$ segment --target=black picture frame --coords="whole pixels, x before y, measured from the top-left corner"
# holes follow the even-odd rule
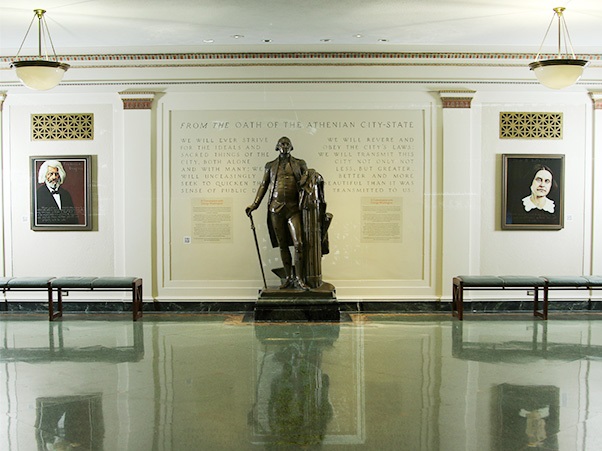
[[[564,154],[502,154],[502,204],[501,225],[503,230],[561,230],[564,226]],[[542,208],[536,207],[531,200],[532,192],[531,188],[539,170],[543,170],[544,179],[548,179],[550,172],[552,176],[550,181],[547,185],[549,189],[545,196],[543,191],[538,199],[545,203]]]
[[[92,198],[91,194],[92,174],[92,155],[85,156],[30,156],[31,203],[30,214],[31,229],[35,231],[87,231],[92,230]],[[58,196],[53,195],[44,182],[40,182],[40,178],[45,176],[39,172],[48,172],[41,169],[47,161],[51,165],[55,162],[60,163],[66,175],[58,190]],[[58,197],[62,205],[60,209],[55,200]]]

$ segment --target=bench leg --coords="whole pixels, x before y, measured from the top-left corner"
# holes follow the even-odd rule
[[[549,303],[548,305],[549,297],[549,290],[547,286],[544,289],[543,309],[543,319],[547,320],[548,318],[548,309]]]
[[[539,317],[547,321],[547,290],[548,289],[544,288],[544,294],[543,309],[540,313],[539,308],[539,291],[538,287],[534,287],[534,306],[533,313],[535,317]]]
[[[141,318],[143,314],[142,311],[143,298],[142,281],[141,279],[138,279],[132,283],[132,297],[133,295],[132,303],[132,307],[133,321],[136,321]]]
[[[63,311],[62,300],[62,296],[61,289],[57,289],[57,311],[55,314],[54,309],[53,290],[50,286],[48,289],[49,319],[49,321],[53,321],[58,318],[62,318]]]
[[[452,316],[457,316],[458,319],[461,320],[463,319],[463,287],[461,283],[453,283],[452,290]]]
[[[543,318],[543,313],[539,312],[539,304],[538,287],[534,287],[533,304],[533,314],[535,317],[539,317]]]

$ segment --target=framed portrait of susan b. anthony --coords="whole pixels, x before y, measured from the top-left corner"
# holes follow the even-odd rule
[[[31,185],[31,229],[37,231],[83,231],[92,230],[91,217],[91,156],[45,156],[43,157],[30,157]]]
[[[502,154],[502,229],[509,230],[561,230],[564,225],[564,155],[510,154]]]

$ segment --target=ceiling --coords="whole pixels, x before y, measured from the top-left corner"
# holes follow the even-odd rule
[[[472,52],[537,53],[556,6],[566,6],[565,17],[576,54],[602,53],[602,0],[303,0],[299,1],[285,0],[0,0],[0,56],[8,57],[16,54],[36,8],[47,9],[46,18],[57,55],[80,54],[218,52],[236,51],[263,52],[293,51]],[[33,27],[20,55],[34,55],[37,47],[37,29]],[[553,52],[555,48],[555,26],[544,46],[543,52]]]

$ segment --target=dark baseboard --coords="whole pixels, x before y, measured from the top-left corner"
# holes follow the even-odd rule
[[[451,313],[451,302],[425,301],[393,301],[381,302],[359,301],[342,301],[337,303],[341,312],[352,313]],[[254,312],[257,303],[252,301],[244,302],[209,302],[205,301],[183,302],[151,302],[144,302],[143,311],[150,313],[154,312],[177,313],[245,313]],[[484,313],[492,312],[528,312],[533,310],[533,301],[489,301],[487,302],[464,302],[464,312]],[[131,302],[63,302],[63,309],[65,313],[131,312]],[[560,311],[567,312],[602,311],[602,301],[554,301],[549,304],[549,312]],[[48,313],[48,305],[44,302],[21,302],[0,303],[0,311]]]

